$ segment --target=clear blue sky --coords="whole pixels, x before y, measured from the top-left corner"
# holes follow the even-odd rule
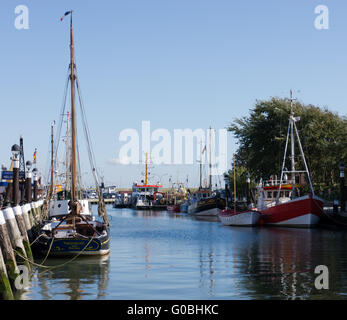
[[[305,103],[312,103],[346,115],[347,105],[347,2],[334,0],[262,0],[208,0],[134,0],[128,1],[54,0],[0,0],[1,69],[0,86],[1,123],[0,162],[9,165],[10,146],[17,142],[21,133],[24,137],[26,157],[31,159],[34,148],[38,147],[38,165],[43,171],[46,164],[51,120],[57,120],[61,104],[68,61],[68,20],[58,21],[65,11],[74,9],[74,18],[77,64],[86,109],[98,165],[104,169],[106,183],[128,186],[135,180],[139,180],[144,167],[112,165],[107,162],[117,157],[121,144],[118,140],[120,131],[126,128],[140,129],[141,120],[150,120],[152,128],[182,129],[187,128],[223,128],[236,117],[247,115],[257,99],[266,99],[272,96],[287,97],[290,88],[296,91],[295,96]],[[183,166],[155,167],[152,172],[160,176],[167,172],[164,184],[170,175],[183,180],[188,174],[191,184],[198,184],[198,166]],[[314,29],[314,8],[320,4],[328,5],[330,13],[330,30]],[[18,30],[14,27],[15,7],[21,3],[29,7],[29,30]],[[87,157],[83,156],[83,167],[88,168]]]

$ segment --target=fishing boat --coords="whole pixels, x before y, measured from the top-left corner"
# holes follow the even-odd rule
[[[202,188],[197,191],[191,194],[189,200],[189,204],[187,209],[187,213],[191,215],[204,216],[217,216],[219,212],[225,208],[225,201],[220,195],[219,191],[213,191],[209,188]]]
[[[167,195],[167,210],[168,212],[177,213],[181,211],[181,205],[184,204],[187,199],[187,191],[183,183],[176,182],[178,183],[173,183],[171,189],[168,190]]]
[[[261,219],[264,224],[273,225],[295,227],[310,227],[316,225],[319,221],[323,213],[323,200],[315,195],[314,190],[297,128],[296,123],[300,118],[294,116],[292,91],[290,91],[290,112],[288,129],[280,180],[281,181],[270,184],[269,183],[261,184],[258,196],[258,204],[257,208],[261,211]],[[310,191],[307,195],[300,194],[299,186],[296,182],[296,174],[305,174],[309,184]],[[295,135],[298,142],[301,158],[304,164],[305,170],[296,170],[295,165]],[[291,143],[291,171],[285,168],[289,138]],[[287,177],[290,173],[290,179]]]
[[[60,137],[58,137],[56,145],[54,142],[54,135],[53,124],[51,128],[51,169],[50,186],[43,207],[43,213],[45,220],[40,226],[37,232],[37,240],[34,244],[33,250],[37,253],[49,256],[57,256],[66,255],[70,256],[83,255],[104,255],[110,252],[109,245],[110,240],[109,223],[107,216],[105,204],[100,187],[98,174],[96,168],[87,125],[84,107],[82,102],[74,55],[74,45],[72,15],[72,11],[67,11],[64,16],[70,15],[70,55],[69,74],[66,89],[70,81],[71,97],[71,106],[70,117],[67,122],[67,131],[65,139],[66,145],[66,150],[65,177],[66,175],[65,187],[61,189],[56,189],[56,176],[57,156]],[[81,175],[77,139],[75,92],[76,87],[78,93],[82,117],[82,121],[87,145],[92,174],[96,185],[96,191],[98,195],[98,218],[94,217],[88,200],[82,197]],[[58,128],[58,132],[60,132],[65,112],[67,94],[65,90],[64,106],[60,122]]]
[[[237,201],[236,182],[236,176],[235,155],[233,163],[234,186],[234,196],[233,205],[230,209],[228,204],[229,194],[229,190],[228,186],[229,180],[229,176],[225,174],[225,191],[226,195],[225,197],[226,201],[225,205],[225,209],[218,213],[219,218],[223,225],[230,226],[255,226],[258,224],[260,217],[260,212],[254,207],[254,203],[251,202],[250,179],[251,178],[247,177],[247,199],[246,203],[241,202],[241,203]]]

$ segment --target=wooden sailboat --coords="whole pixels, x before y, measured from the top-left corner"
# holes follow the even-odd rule
[[[260,217],[260,213],[256,209],[251,207],[248,202],[246,206],[238,205],[237,201],[236,184],[236,174],[235,159],[234,155],[233,165],[234,183],[234,194],[233,207],[232,209],[228,207],[228,189],[226,183],[226,208],[219,213],[218,214],[221,221],[224,225],[231,226],[254,226],[258,224]],[[248,195],[248,199],[250,198]]]
[[[35,251],[48,256],[65,255],[103,255],[109,253],[109,242],[110,238],[109,229],[109,224],[106,212],[104,200],[100,189],[92,152],[90,142],[89,131],[86,127],[86,121],[83,107],[81,100],[74,56],[74,45],[72,15],[72,10],[64,14],[66,15],[70,14],[70,54],[69,77],[71,92],[71,109],[70,113],[71,117],[68,121],[67,138],[67,148],[66,155],[68,163],[66,165],[66,180],[65,190],[57,193],[55,189],[54,176],[54,151],[53,128],[51,143],[52,144],[51,183],[47,198],[44,205],[44,211],[47,219],[40,228],[38,232],[39,239],[35,244]],[[77,87],[82,114],[82,118],[88,147],[89,158],[97,192],[99,197],[98,210],[99,215],[102,219],[97,220],[92,214],[91,207],[87,199],[82,199],[82,194],[80,186],[80,178],[78,170],[79,166],[76,119],[75,94],[75,87]]]
[[[195,192],[190,196],[188,200],[187,213],[191,215],[200,216],[217,216],[220,211],[224,208],[224,199],[222,199],[218,191],[212,191],[212,155],[211,151],[212,139],[211,135],[212,129],[210,126],[209,131],[210,144],[209,165],[209,188],[203,188],[201,184],[202,182],[202,150],[200,156],[200,185],[199,190]]]

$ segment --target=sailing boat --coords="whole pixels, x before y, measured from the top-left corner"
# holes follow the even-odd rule
[[[225,186],[226,200],[226,206],[225,210],[222,210],[218,215],[221,221],[224,225],[231,226],[254,226],[258,224],[260,218],[260,214],[256,208],[252,208],[252,204],[249,203],[250,198],[249,193],[250,195],[250,189],[249,185],[250,181],[247,177],[248,192],[247,201],[246,207],[244,204],[237,204],[236,181],[236,175],[235,158],[234,154],[233,160],[234,190],[234,194],[233,209],[228,207],[228,187],[227,182]]]
[[[200,152],[200,185],[199,190],[191,194],[187,202],[188,202],[187,213],[191,215],[202,216],[217,216],[220,211],[225,208],[224,201],[221,197],[220,192],[212,190],[212,157],[211,150],[212,140],[211,136],[212,130],[210,126],[209,130],[210,146],[209,177],[209,188],[202,188],[202,155],[203,151]]]
[[[67,121],[67,133],[66,137],[67,145],[66,155],[67,159],[66,168],[66,179],[65,190],[56,193],[56,187],[54,181],[54,170],[55,164],[54,155],[58,152],[58,147],[54,150],[54,146],[53,125],[51,132],[51,177],[50,186],[47,197],[44,204],[44,213],[47,219],[40,227],[38,233],[38,240],[35,244],[35,251],[46,256],[70,255],[74,256],[79,255],[103,255],[109,253],[109,242],[110,238],[109,229],[109,224],[106,212],[104,200],[100,189],[96,172],[84,110],[81,98],[74,55],[74,48],[72,16],[72,11],[67,11],[65,16],[70,14],[70,55],[69,76],[67,84],[70,82],[71,95],[71,103],[70,120]],[[81,181],[78,151],[76,119],[75,96],[75,85],[77,88],[82,115],[83,124],[87,142],[89,158],[97,192],[99,197],[98,210],[99,216],[102,217],[102,221],[98,221],[92,214],[91,207],[87,199],[82,199]]]
[[[276,181],[271,181],[264,186],[260,184],[257,208],[261,211],[261,220],[266,224],[284,226],[305,227],[309,227],[318,223],[323,212],[323,201],[315,195],[309,172],[300,139],[296,125],[299,118],[294,117],[293,108],[293,102],[292,91],[290,91],[290,115],[287,136],[280,180],[278,186]],[[310,193],[306,195],[298,197],[298,186],[296,183],[296,173],[306,173],[310,189]],[[298,142],[301,156],[306,170],[298,171],[295,167],[295,152],[294,129]],[[291,143],[291,171],[285,170],[285,165],[289,136]],[[291,180],[288,180],[288,174],[291,174]]]

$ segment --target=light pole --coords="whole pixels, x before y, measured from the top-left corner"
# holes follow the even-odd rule
[[[12,146],[11,150],[13,157],[13,190],[12,188],[13,196],[12,203],[13,207],[16,207],[19,203],[19,156],[21,149],[21,148],[16,144]]]
[[[346,210],[346,206],[345,189],[345,181],[344,174],[345,166],[344,162],[341,162],[339,166],[340,172],[340,200],[341,212],[345,212]]]

